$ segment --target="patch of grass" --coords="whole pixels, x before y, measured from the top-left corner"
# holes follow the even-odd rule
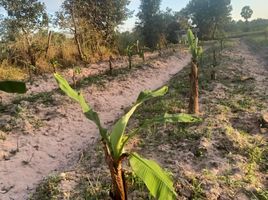
[[[58,200],[61,193],[59,186],[59,185],[62,180],[62,178],[61,177],[57,175],[52,175],[54,176],[50,176],[44,180],[44,182],[39,185],[36,189],[36,191],[32,197],[31,196],[30,200]]]
[[[238,77],[237,83],[238,84],[234,85],[233,89],[232,94],[248,95],[251,92],[255,90],[255,86],[253,82],[252,81],[248,82],[250,81],[247,82],[239,80],[242,78],[240,77]]]
[[[231,189],[233,189],[240,188],[244,186],[244,184],[243,180],[238,180],[233,177],[233,174],[231,170],[226,170],[224,174],[220,176],[217,176],[217,179],[221,182],[223,183]]]
[[[148,193],[148,189],[147,189],[145,184],[141,181],[141,179],[137,177],[134,173],[126,173],[126,180],[128,183],[130,198],[133,199],[144,199],[153,200],[153,197]]]
[[[260,170],[266,173],[268,173],[268,146],[266,143],[266,146],[261,149],[263,149],[262,154],[262,156],[260,162]]]
[[[196,178],[193,178],[191,182],[192,186],[192,192],[191,199],[194,200],[199,200],[206,199],[205,196],[205,195],[204,191],[202,187],[202,183]]]
[[[196,132],[198,131],[190,130],[189,129],[192,125],[193,127],[193,124],[189,125],[190,124],[185,124],[181,123],[181,124],[174,125],[173,127],[168,127],[170,128],[165,130],[165,134],[168,134],[166,138],[168,142],[179,141],[185,140],[192,141],[196,141],[200,139],[203,136],[202,133]]]
[[[268,37],[265,37],[265,34],[262,34],[258,35],[253,35],[246,37],[246,41],[252,45],[252,46],[263,47],[267,47],[268,45]]]
[[[104,87],[104,84],[108,81],[115,80],[113,79],[123,77],[129,74],[133,71],[140,69],[140,65],[138,64],[134,64],[131,70],[127,67],[123,68],[116,68],[112,70],[112,74],[108,69],[102,73],[87,77],[77,82],[77,88],[82,88],[86,86],[89,86],[94,84],[100,86],[100,87]]]
[[[246,109],[250,109],[254,104],[254,100],[250,98],[242,98],[244,99],[239,99],[237,102],[239,106],[239,108]]]
[[[24,79],[28,76],[27,75],[26,71],[17,67],[11,66],[7,64],[3,63],[4,64],[0,65],[0,80],[26,80]]]
[[[19,97],[11,102],[14,104],[18,104],[23,101],[25,101],[29,102],[34,103],[38,102],[48,106],[54,103],[53,94],[53,92],[41,92],[43,93],[38,93],[33,95],[27,96],[25,96]]]
[[[87,175],[86,175],[81,178],[76,188],[73,192],[72,197],[71,199],[82,200],[100,200],[109,198],[110,184],[111,183],[106,182],[99,177],[103,175],[97,176],[95,174],[91,176]]]
[[[241,97],[238,99],[237,99],[233,96],[230,97],[219,101],[219,104],[229,107],[233,113],[248,111],[248,110],[253,109],[256,104],[254,100],[252,98],[248,97]]]
[[[262,159],[262,156],[263,150],[257,146],[253,146],[252,148],[248,149],[248,156],[249,158],[248,163],[247,163],[245,168],[246,172],[245,180],[250,183],[254,183],[258,182],[257,178],[255,173],[256,173],[257,168],[260,163]]]
[[[259,190],[251,192],[247,192],[251,198],[251,200],[268,200],[268,190],[266,189],[259,189]]]

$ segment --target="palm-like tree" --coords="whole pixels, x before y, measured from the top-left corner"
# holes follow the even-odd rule
[[[246,21],[247,23],[249,18],[250,19],[253,13],[253,10],[249,7],[251,6],[245,6],[242,8],[241,15]]]

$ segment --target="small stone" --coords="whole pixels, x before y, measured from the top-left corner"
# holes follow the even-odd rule
[[[29,121],[25,120],[24,125],[24,132],[25,134],[29,134],[33,132],[33,127],[31,123]]]
[[[260,133],[263,134],[268,134],[268,129],[266,128],[260,128]]]
[[[261,128],[268,128],[268,112],[266,112],[262,114],[261,119],[261,125],[260,123]]]
[[[2,141],[6,140],[7,135],[6,134],[6,133],[0,130],[0,140],[4,140]]]
[[[252,77],[242,76],[240,79],[241,81],[254,80],[254,78]]]
[[[66,174],[65,173],[61,173],[60,176],[62,180],[65,180],[66,178]]]

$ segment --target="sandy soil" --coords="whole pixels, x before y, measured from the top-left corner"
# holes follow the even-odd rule
[[[56,86],[55,82],[51,77],[47,77],[46,80],[40,80],[31,87],[25,99],[18,102],[18,104],[7,104],[14,96],[9,96],[5,100],[5,107],[2,115],[1,110],[0,122],[2,139],[0,139],[0,200],[7,200],[13,199],[18,200],[23,200],[28,198],[28,194],[32,192],[38,183],[45,177],[50,174],[67,168],[77,163],[80,154],[94,139],[98,138],[97,130],[93,124],[86,120],[82,114],[78,105],[56,91],[55,90]],[[175,74],[190,62],[190,56],[182,52],[181,56],[172,56],[165,58],[151,61],[149,65],[143,66],[129,73],[106,82],[102,86],[94,84],[90,86],[83,87],[82,91],[87,100],[100,115],[102,122],[108,127],[123,113],[125,108],[131,105],[137,97],[140,91],[147,89],[155,89],[163,85]],[[93,71],[89,72],[83,72],[85,77]],[[33,97],[38,91],[40,96]]]

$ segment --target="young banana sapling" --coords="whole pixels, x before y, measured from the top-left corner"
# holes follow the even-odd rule
[[[216,49],[214,46],[213,53],[213,58],[212,65],[211,76],[211,80],[216,80],[216,68],[218,64],[217,60]]]
[[[128,58],[129,65],[129,69],[133,68],[132,67],[132,58],[134,54],[134,49],[135,45],[128,45],[126,50]]]
[[[74,87],[75,89],[77,86],[77,78],[78,80],[77,76],[81,74],[82,71],[80,67],[78,66],[74,66],[72,72],[72,79]]]
[[[130,131],[127,135],[126,129],[129,119],[138,107],[146,101],[152,98],[162,96],[166,94],[168,90],[167,86],[154,91],[147,91],[141,92],[132,108],[120,119],[117,122],[110,131],[103,127],[98,115],[86,101],[81,93],[73,90],[65,79],[58,74],[54,74],[55,77],[61,89],[71,98],[79,103],[85,116],[90,120],[94,122],[98,128],[100,134],[106,161],[110,171],[112,181],[111,186],[111,196],[113,200],[127,200],[127,193],[126,184],[124,176],[124,170],[122,164],[124,160],[128,160],[133,171],[146,185],[152,196],[160,200],[170,200],[175,199],[177,195],[173,186],[172,178],[154,161],[146,159],[134,152],[126,152],[125,147],[130,139],[141,131],[141,129],[153,123],[175,123],[182,122],[184,123],[201,121],[200,119],[186,114],[164,114],[153,119],[147,120],[139,127]]]
[[[194,114],[198,114],[199,112],[199,101],[198,103],[199,95],[198,75],[198,73],[199,61],[201,57],[203,52],[202,47],[199,46],[199,42],[198,38],[194,36],[193,32],[189,29],[187,35],[188,39],[188,43],[189,47],[192,57],[191,67],[190,80],[190,92],[189,109],[189,113]]]
[[[139,40],[137,40],[136,43],[131,44],[127,46],[126,52],[128,57],[129,67],[130,70],[132,67],[132,58],[134,55],[138,55],[141,59],[142,57],[143,62],[145,62],[144,48],[141,48],[140,45]]]

